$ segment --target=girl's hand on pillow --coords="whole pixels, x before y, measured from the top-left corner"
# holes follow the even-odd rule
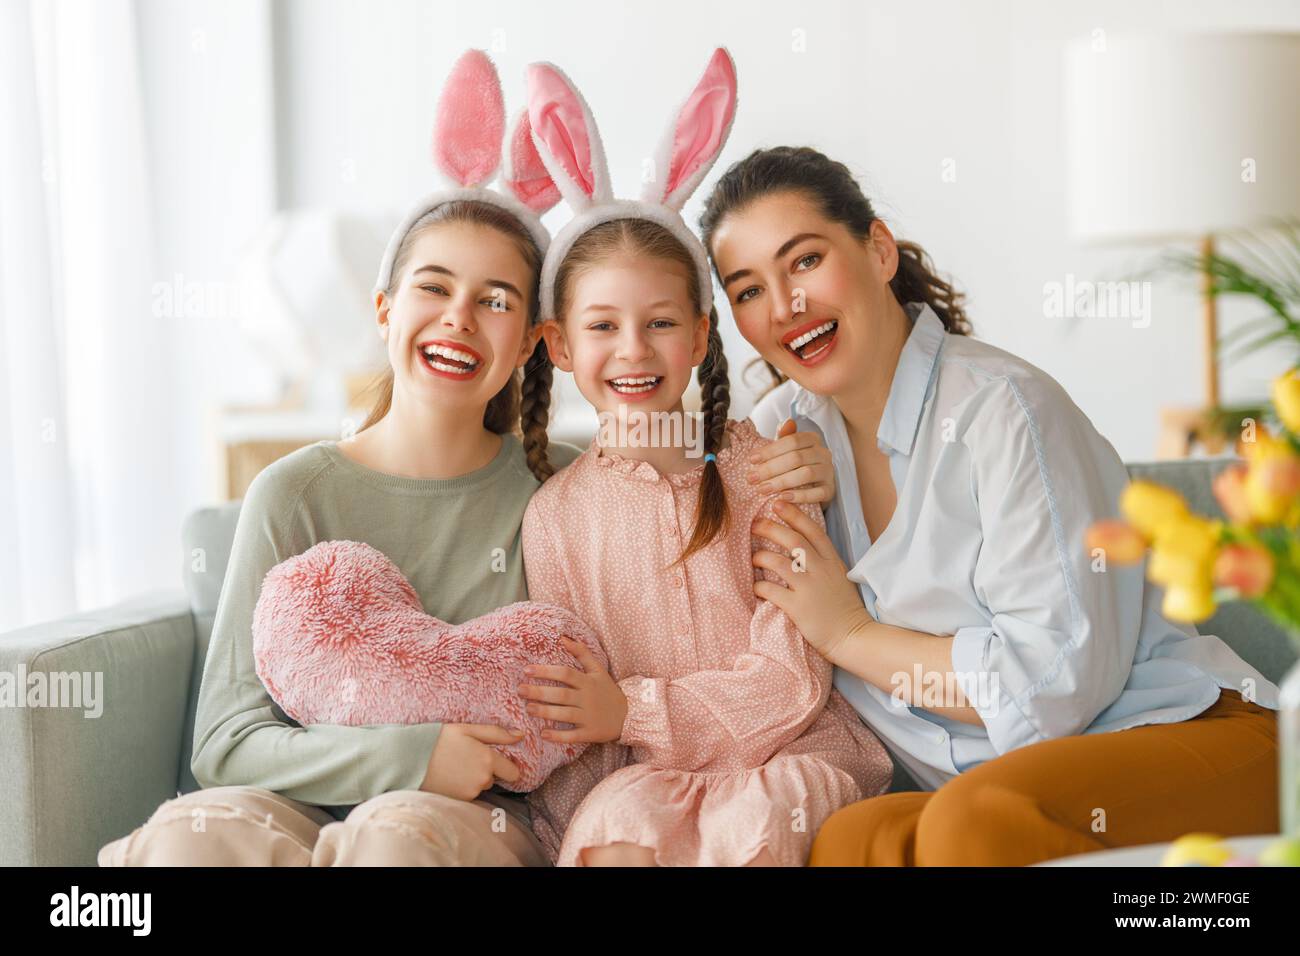
[[[520,772],[517,765],[492,745],[517,743],[523,736],[523,732],[488,724],[450,723],[443,725],[428,764],[425,777],[418,789],[468,801],[476,800],[481,792],[490,788],[496,778],[509,782],[517,781]]]
[[[615,741],[620,738],[627,711],[627,700],[622,690],[585,644],[562,637],[564,647],[582,666],[582,671],[563,666],[533,665],[525,668],[525,674],[533,678],[557,681],[566,686],[524,684],[519,687],[520,696],[529,701],[527,709],[530,714],[549,720],[574,724],[573,729],[561,730],[548,727],[541,730],[542,738],[559,743],[599,743]]]
[[[756,451],[751,457],[750,482],[760,482],[759,491],[766,493],[780,493],[783,500],[824,504],[834,499],[836,491],[835,476],[831,453],[815,431],[798,432],[793,419],[787,419],[782,425],[775,440]]]

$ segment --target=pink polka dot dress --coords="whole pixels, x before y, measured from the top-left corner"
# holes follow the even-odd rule
[[[757,493],[747,480],[750,453],[767,442],[746,419],[726,425],[730,443],[717,454],[731,516],[726,530],[679,568],[668,568],[686,547],[693,524],[703,464],[684,474],[661,475],[650,463],[602,452],[596,442],[536,491],[523,523],[524,560],[530,599],[565,606],[584,618],[600,636],[629,708],[622,736],[616,742],[593,744],[574,762],[555,771],[528,796],[535,832],[556,865],[582,865],[581,850],[624,841],[653,849],[659,865],[744,866],[766,847],[781,865],[804,866],[816,831],[835,809],[887,791],[892,775],[891,760],[880,742],[831,684],[832,668],[802,637],[782,610],[752,593],[756,576],[777,577],[751,564],[752,551],[769,544],[751,534],[751,523],[759,513],[775,520],[772,496]],[[822,513],[816,504],[800,507],[821,526]]]

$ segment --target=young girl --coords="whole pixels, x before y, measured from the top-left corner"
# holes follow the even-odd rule
[[[772,498],[746,481],[747,462],[765,442],[749,421],[729,421],[727,374],[702,247],[675,212],[721,149],[734,107],[734,67],[719,50],[674,127],[665,183],[651,186],[656,201],[614,202],[589,109],[562,73],[547,64],[529,68],[530,114],[543,160],[579,216],[557,238],[543,268],[542,299],[548,353],[604,418],[630,428],[656,414],[680,418],[692,368],[698,365],[703,406],[704,462],[681,444],[653,447],[597,437],[579,458],[534,495],[524,517],[525,568],[532,598],[569,607],[599,632],[611,663],[608,673],[576,643],[569,646],[584,668],[534,667],[531,673],[556,684],[523,686],[532,713],[573,727],[542,732],[557,739],[594,742],[577,761],[554,772],[530,797],[536,834],[559,865],[802,865],[820,823],[841,806],[886,790],[893,768],[881,744],[830,685],[831,670],[777,607],[755,597],[751,521],[773,515]],[[820,523],[821,510],[804,504],[803,513]]]

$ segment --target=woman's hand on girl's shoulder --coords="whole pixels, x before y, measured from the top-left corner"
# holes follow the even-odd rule
[[[497,778],[507,782],[517,781],[520,772],[517,765],[493,746],[497,744],[514,744],[522,738],[523,731],[486,724],[450,723],[442,726],[419,790],[473,802],[485,790],[490,789]]]
[[[818,433],[810,431],[797,431],[794,419],[787,419],[781,426],[774,440],[755,451],[751,456],[750,481],[757,484],[761,493],[779,494],[782,499],[798,503],[814,502],[825,505],[834,498],[836,491],[835,475],[831,454]]]
[[[856,585],[848,577],[848,571],[824,528],[795,505],[776,502],[772,510],[779,521],[762,516],[755,519],[752,528],[755,535],[784,549],[785,554],[765,547],[753,552],[752,562],[755,567],[769,570],[781,580],[756,579],[753,587],[756,597],[769,601],[785,612],[806,641],[831,663],[838,663],[839,650],[867,625],[873,623]]]

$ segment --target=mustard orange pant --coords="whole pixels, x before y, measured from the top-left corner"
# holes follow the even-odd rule
[[[816,834],[809,866],[1012,866],[1112,848],[1171,840],[1190,832],[1211,832],[1226,836],[1278,832],[1277,714],[1224,689],[1216,703],[1196,717],[1178,723],[1142,726],[1114,732],[1053,739],[1022,747],[963,772],[934,791],[891,793],[852,804],[833,814]]]

